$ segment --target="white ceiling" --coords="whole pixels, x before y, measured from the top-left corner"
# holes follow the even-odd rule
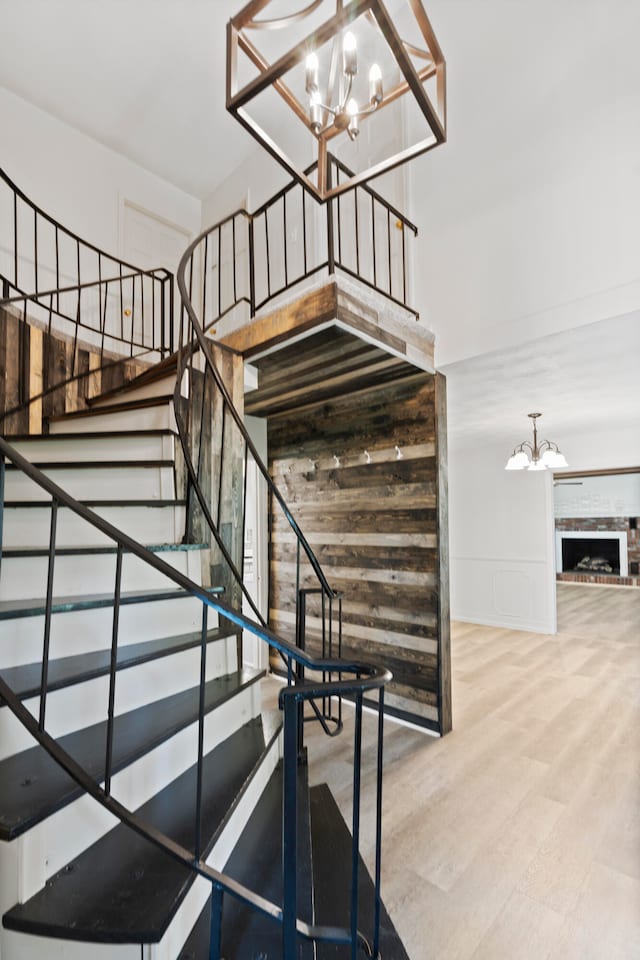
[[[562,437],[591,428],[597,431],[622,426],[636,437],[640,431],[640,314],[636,313],[607,320],[537,339],[513,348],[489,353],[443,367],[447,380],[448,420],[450,441],[504,442],[505,450],[531,435],[527,413],[541,411],[540,432],[562,446]]]
[[[197,197],[203,198],[232,171],[255,144],[251,137],[227,114],[224,105],[225,73],[225,26],[230,14],[240,5],[217,0],[0,0],[2,51],[0,59],[0,85]]]

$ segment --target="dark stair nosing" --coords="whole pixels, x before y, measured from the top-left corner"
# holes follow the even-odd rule
[[[114,500],[108,499],[93,500],[77,499],[80,504],[89,508],[112,507],[152,508],[186,506],[186,499],[142,499],[132,500],[118,499]],[[4,509],[31,508],[50,509],[51,500],[28,500],[24,501],[12,500],[5,500]],[[66,509],[66,504],[60,503],[59,510]]]
[[[168,428],[143,428],[139,430],[128,430],[100,431],[77,433],[35,434],[17,434],[8,438],[11,443],[30,441],[73,440],[98,439],[111,438],[159,436],[168,436],[175,437],[179,435],[175,431]]]
[[[111,648],[49,660],[46,691],[50,692],[110,674]],[[201,642],[201,630],[174,636],[124,645],[118,648],[116,670],[123,670],[199,646]],[[16,695],[23,700],[40,695],[42,666],[39,662],[4,669],[0,668],[2,678]],[[234,630],[218,628],[207,631],[207,644],[237,635]],[[0,697],[0,707],[5,705]]]
[[[283,773],[280,761],[224,868],[224,872],[272,902],[282,905],[282,811]],[[231,896],[223,898],[223,934],[222,953],[223,957],[259,958],[278,960],[282,957],[282,929],[280,925],[256,912]],[[313,909],[308,778],[306,764],[298,767],[298,918],[312,923]],[[176,960],[208,960],[210,936],[210,902],[209,898]],[[314,960],[313,943],[299,939],[297,960]]]
[[[72,470],[80,470],[93,469],[106,470],[120,468],[149,468],[158,469],[174,467],[175,461],[171,459],[111,460],[82,460],[74,461],[70,460],[56,461],[30,461],[31,465],[41,471],[54,471],[67,469]],[[10,472],[22,472],[15,464],[8,462],[5,469]]]
[[[83,794],[83,790],[49,755],[43,747],[38,745],[0,761],[0,840],[12,840]],[[115,717],[114,726],[112,771],[114,775],[198,719],[199,687],[193,687]],[[99,783],[103,781],[106,750],[107,722],[103,721],[58,738],[59,745],[77,761],[87,774]],[[205,712],[209,713],[241,691],[251,686],[264,676],[264,671],[244,669],[212,680],[205,685]]]
[[[48,881],[45,887],[24,904],[14,907],[2,917],[5,928],[37,935],[89,942],[124,943],[156,943],[160,941],[195,878],[195,873],[121,823],[102,837]],[[279,734],[282,722],[276,711],[251,720],[211,751],[204,759],[202,818],[203,856],[209,854]],[[196,790],[196,768],[194,764],[136,811],[138,817],[183,846],[192,849]]]
[[[350,929],[352,837],[327,783],[312,788],[310,792],[311,826],[315,903],[315,922]],[[371,944],[374,912],[375,887],[364,861],[359,856],[358,927]],[[381,903],[380,936],[380,955],[386,960],[410,960],[385,907]],[[317,944],[317,960],[351,960],[351,949],[347,945]]]
[[[50,416],[46,419],[49,423],[81,418],[86,417],[98,416],[107,413],[127,412],[132,410],[157,406],[164,406],[173,402],[174,396],[172,394],[155,397],[138,399],[138,400],[109,405],[102,407],[96,407],[83,410],[75,411],[63,414]],[[55,437],[57,434],[50,434],[49,437]]]
[[[53,598],[52,613],[63,613],[114,606],[114,593],[101,593],[99,594],[86,594]],[[16,619],[34,616],[43,616],[46,612],[46,598],[29,598],[24,599],[0,601],[0,620]],[[127,591],[121,593],[120,606],[127,605],[193,597],[191,593],[181,588],[167,589]],[[204,588],[208,593],[216,595],[224,592],[224,587],[217,586]]]
[[[116,554],[118,550],[118,546],[94,545],[70,545],[61,547],[56,547],[55,556],[105,555]],[[145,545],[145,549],[152,553],[190,552],[207,549],[207,545],[203,543],[170,543]],[[12,547],[1,550],[2,558],[28,558],[49,556],[49,546],[35,547],[24,547]],[[131,551],[123,548],[123,555],[130,555]]]

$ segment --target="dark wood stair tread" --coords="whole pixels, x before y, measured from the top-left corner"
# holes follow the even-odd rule
[[[49,660],[47,688],[49,692],[106,675],[110,670],[110,648],[87,653]],[[119,646],[117,660],[117,670],[126,669],[198,646],[201,641],[201,631],[196,631],[180,635]],[[37,662],[0,670],[2,678],[16,695],[22,699],[40,695],[42,664]],[[207,632],[207,644],[235,635],[230,629],[215,628]],[[0,697],[0,707],[4,704]]]
[[[91,469],[106,470],[118,468],[174,468],[174,459],[161,459],[121,460],[111,459],[109,460],[80,460],[74,461],[70,460],[54,461],[30,461],[32,466],[42,471],[54,471],[67,469],[72,470],[80,470]],[[5,468],[8,472],[21,472],[15,464],[8,462]]]
[[[178,354],[176,352],[168,356],[134,378],[110,390],[104,392],[94,397],[87,398],[88,405],[93,406],[111,398],[154,383],[167,377],[173,372],[177,371]]]
[[[350,928],[351,877],[351,859],[352,837],[332,794],[326,783],[312,788],[310,794],[312,850],[316,923]],[[359,918],[358,927],[371,943],[374,913],[374,884],[363,860],[359,857]],[[380,953],[384,960],[409,960],[408,955],[386,910],[382,903],[380,935]],[[351,952],[349,946],[339,945],[317,944],[317,960],[350,960]]]
[[[110,593],[86,594],[53,598],[52,613],[61,613],[109,607],[114,605],[114,594]],[[0,621],[45,615],[46,610],[46,598],[28,598],[22,599],[0,601]],[[121,592],[120,605],[127,605],[177,599],[190,599],[193,595],[181,588],[129,591]],[[224,592],[224,587],[208,587],[206,592],[216,595]]]
[[[0,839],[11,840],[81,795],[83,791],[75,782],[48,754],[42,746],[38,745],[0,761]],[[199,688],[194,687],[117,716],[114,722],[113,755],[113,774],[124,768],[196,720],[198,716]],[[104,777],[107,725],[106,720],[58,738],[60,747],[70,754],[97,783]],[[261,671],[244,669],[208,682],[205,687],[205,708],[208,713],[263,676]]]
[[[99,545],[68,545],[61,547],[57,547],[55,551],[56,557],[64,556],[97,555],[108,555],[117,553],[117,546]],[[144,544],[145,549],[152,553],[179,553],[206,550],[206,543],[181,543],[169,542],[161,544]],[[2,558],[49,557],[49,547],[41,546],[36,547],[24,546],[22,547],[10,547],[1,551]],[[126,555],[131,552],[124,548],[122,553]]]
[[[225,873],[244,884],[258,894],[278,904],[282,905],[282,812],[283,770],[281,761],[274,772],[224,868]],[[222,957],[235,960],[282,960],[282,935],[280,925],[264,917],[231,896],[225,896],[223,903],[223,934]],[[309,810],[309,794],[306,765],[298,767],[298,916],[309,923],[312,919],[311,862]],[[210,901],[208,900],[177,960],[209,960]],[[312,960],[314,955],[312,943],[299,940],[298,960]]]
[[[101,415],[122,412],[126,412],[137,409],[158,406],[163,406],[173,402],[173,394],[168,394],[155,397],[143,398],[133,401],[123,402],[102,407],[97,407],[85,409],[58,415],[49,416],[46,420],[50,423],[83,418],[89,418]],[[55,436],[55,434],[49,436]]]
[[[155,943],[160,940],[193,881],[195,875],[145,838],[120,823],[48,881],[45,887],[24,904],[15,906],[2,919],[6,928],[36,935],[103,943]],[[212,847],[280,729],[280,717],[275,712],[252,720],[231,735],[204,758],[203,771],[202,831],[205,855]],[[136,813],[144,823],[154,827],[188,849],[193,849],[196,788],[196,768],[195,764],[138,809]]]

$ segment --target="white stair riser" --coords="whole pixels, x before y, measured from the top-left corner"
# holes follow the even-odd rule
[[[121,606],[119,618],[119,645],[124,645],[193,632],[201,628],[202,616],[202,603],[195,598],[187,597]],[[110,648],[113,618],[113,607],[52,614],[49,656],[54,659]],[[39,661],[42,655],[44,628],[44,615],[0,621],[0,668],[6,668]],[[209,607],[208,626],[211,630],[218,625],[218,613]]]
[[[174,435],[146,435],[142,433],[138,435],[90,437],[79,434],[70,438],[42,436],[11,442],[15,449],[32,462],[42,462],[48,460],[59,462],[70,462],[97,460],[116,460],[173,459],[175,454],[177,439]]]
[[[116,554],[84,554],[60,555],[55,558],[53,593],[54,597],[83,594],[113,593],[115,584]],[[12,600],[46,595],[48,560],[47,556],[37,557],[3,557],[0,581],[0,600]],[[126,591],[153,589],[169,589],[177,586],[169,579],[140,558],[130,555],[123,555],[121,590]],[[199,582],[201,571],[200,550],[161,551],[158,555],[165,563]]]
[[[1,939],[0,960],[89,960],[124,960],[141,960],[141,949],[139,945],[125,945],[91,944],[89,949],[85,943],[69,941],[57,941],[46,938],[36,937],[7,930],[0,930]],[[148,955],[142,954],[145,960]]]
[[[218,870],[223,870],[241,833],[246,825],[280,759],[282,751],[281,738],[275,741],[239,802],[207,860],[207,864]],[[211,891],[211,885],[203,878],[199,878],[192,886],[159,944],[150,946],[149,960],[175,960],[189,935]],[[280,825],[275,823],[274,830],[280,829]]]
[[[172,402],[171,403],[118,412],[107,412],[86,416],[67,418],[50,422],[50,434],[63,433],[103,432],[135,430],[167,429],[177,431]]]
[[[114,526],[142,544],[179,543],[184,535],[185,525],[185,508],[181,506],[137,507],[95,507],[90,509]],[[50,531],[50,506],[26,507],[7,508],[4,515],[3,546],[7,549],[27,545],[33,547],[48,547]],[[108,545],[113,542],[93,526],[68,509],[62,508],[58,510],[56,542],[58,546],[79,546]]]
[[[14,863],[14,873],[6,878],[12,889],[13,903],[25,901],[42,888],[48,879],[117,824],[116,819],[90,797],[82,796],[5,846],[17,846],[17,854],[9,860]],[[198,723],[193,723],[112,778],[112,795],[130,810],[135,810],[194,764],[197,758]],[[208,753],[252,718],[258,715],[260,709],[258,684],[253,684],[209,714],[205,720],[204,751]],[[85,943],[85,958],[89,952]]]
[[[119,715],[198,685],[200,672],[200,649],[195,647],[178,653],[118,671],[116,675],[115,714]],[[105,720],[107,716],[110,677],[106,675],[48,693],[46,701],[46,731],[56,738]],[[0,712],[0,760],[33,746],[33,739],[7,707],[1,707]],[[207,654],[207,680],[233,672],[236,668],[236,644],[234,636],[209,644]],[[39,696],[23,702],[25,707],[37,718],[40,704]]]
[[[41,471],[72,497],[79,500],[146,500],[173,499],[177,496],[173,466],[159,467],[124,466],[102,468],[85,468],[75,469],[71,466],[48,471],[45,465]],[[5,474],[5,499],[9,501],[41,501],[50,502],[51,497],[45,489],[20,472],[12,470]]]
[[[171,374],[166,377],[148,384],[137,387],[131,387],[110,397],[101,398],[93,403],[91,409],[105,409],[111,405],[154,397],[169,396],[173,394],[176,380],[175,374]]]

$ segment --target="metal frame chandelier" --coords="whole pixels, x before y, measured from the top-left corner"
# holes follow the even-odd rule
[[[227,110],[306,188],[322,202],[426,152],[446,140],[446,63],[421,0],[404,0],[394,5],[396,25],[383,0],[308,0],[302,9],[282,15],[282,8],[295,4],[295,0],[252,0],[227,24]],[[339,183],[330,182],[329,149],[357,138],[363,121],[410,93],[417,108],[411,128],[417,139],[388,156],[379,141],[385,138],[372,136],[378,152],[372,164]],[[282,142],[285,123],[279,122],[274,133],[269,128],[269,109],[258,110],[259,99],[274,92],[306,129],[317,160],[312,169],[294,160]],[[368,84],[358,79],[360,61],[364,61]],[[394,137],[394,150],[400,141]]]
[[[568,463],[556,444],[545,439],[538,442],[536,420],[543,415],[539,413],[529,413],[528,417],[532,419],[533,431],[533,444],[529,441],[524,441],[515,447],[505,467],[506,470],[522,470],[526,469],[537,471],[567,467]]]

